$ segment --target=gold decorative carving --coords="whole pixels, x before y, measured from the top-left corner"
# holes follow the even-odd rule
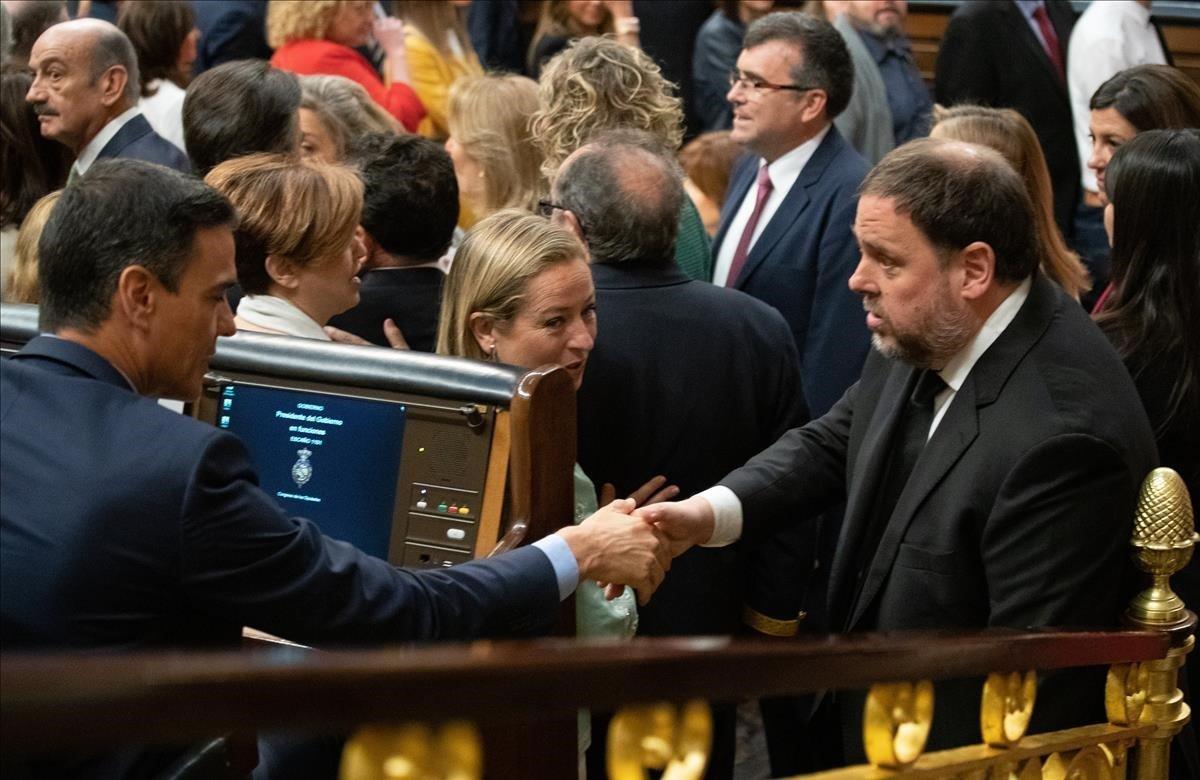
[[[1023,673],[991,673],[985,681],[981,709],[981,729],[984,742],[993,747],[1006,747],[1016,744],[1026,732],[1033,712],[1037,688],[1037,675],[1033,670]]]
[[[619,711],[610,723],[607,750],[609,777],[613,780],[645,780],[648,769],[662,770],[662,780],[697,780],[703,776],[712,744],[712,717],[708,705],[702,701],[693,700],[678,708],[669,703],[625,708]]]
[[[1042,770],[1043,780],[1116,780],[1124,774],[1124,753],[1122,749],[1120,760],[1115,752],[1107,745],[1091,745],[1076,751],[1069,761],[1062,753],[1054,752],[1045,763]]]
[[[901,683],[879,684],[871,687],[864,710],[863,727],[865,752],[870,763],[878,767],[900,768],[915,762],[923,752],[932,722],[934,702],[934,690],[931,681],[923,681],[916,683]]]
[[[1153,577],[1152,586],[1138,595],[1130,606],[1129,615],[1135,622],[1161,627],[1170,627],[1186,620],[1185,604],[1170,588],[1169,577],[1184,567],[1192,557],[1194,546],[1200,538],[1194,531],[1193,510],[1186,486],[1178,473],[1168,468],[1157,468],[1146,477],[1141,487],[1132,542],[1135,561],[1140,569]]]
[[[470,723],[454,722],[447,724],[435,733],[425,725],[411,724],[399,727],[369,726],[361,729],[345,744],[340,767],[340,780],[477,780],[482,777],[482,749],[479,734]]]
[[[1107,677],[1105,695],[1106,713],[1110,723],[1123,726],[1136,724],[1140,719],[1146,703],[1149,680],[1149,672],[1146,666],[1140,663],[1117,664],[1110,668]]]

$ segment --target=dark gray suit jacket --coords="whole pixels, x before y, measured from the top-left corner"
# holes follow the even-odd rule
[[[99,152],[98,159],[109,158],[126,158],[137,159],[159,164],[186,173],[191,173],[192,169],[187,156],[173,144],[159,136],[151,127],[144,115],[138,114],[125,124],[109,142]]]

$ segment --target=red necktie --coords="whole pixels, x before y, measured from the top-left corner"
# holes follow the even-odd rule
[[[757,181],[758,187],[755,204],[749,219],[736,247],[725,285],[731,288],[736,282],[738,277],[746,262],[750,244],[763,210],[766,201],[772,190],[773,186],[768,174],[768,167],[764,164],[759,170]]]
[[[1050,21],[1044,5],[1038,7],[1033,14],[1033,18],[1037,23],[1041,32],[1047,54],[1061,77],[1065,79],[1065,68],[1058,37]]]

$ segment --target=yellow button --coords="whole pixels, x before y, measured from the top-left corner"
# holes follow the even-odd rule
[[[461,515],[469,515],[470,511],[469,507],[465,506],[460,506],[457,512]]]

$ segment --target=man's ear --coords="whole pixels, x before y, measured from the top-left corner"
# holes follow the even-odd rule
[[[573,233],[582,242],[586,245],[586,240],[584,236],[580,220],[571,210],[561,209],[555,212],[552,222],[558,226],[563,228]]]
[[[113,303],[114,314],[120,314],[136,329],[149,330],[155,313],[164,303],[161,299],[166,290],[156,277],[145,267],[138,265],[131,265],[124,268],[119,277]]]
[[[296,269],[293,262],[268,254],[265,261],[265,269],[273,282],[288,290],[296,290],[299,286],[299,280],[296,275]]]
[[[99,82],[102,91],[101,102],[105,107],[110,107],[120,100],[124,93],[128,79],[128,73],[124,66],[114,65],[107,69],[100,77]]]
[[[802,96],[803,104],[801,111],[801,118],[806,122],[814,122],[825,113],[828,100],[828,94],[823,90],[817,89],[808,91]]]
[[[961,249],[958,254],[962,269],[961,293],[965,300],[978,300],[993,286],[995,270],[995,255],[991,246],[983,242],[976,241]]]
[[[496,348],[496,320],[490,315],[479,312],[473,312],[469,317],[468,325],[478,345],[485,355],[492,356]]]
[[[356,230],[356,236],[362,241],[366,254],[366,261],[363,268],[370,268],[372,265],[372,258],[380,251],[380,246],[370,233],[360,226]]]

